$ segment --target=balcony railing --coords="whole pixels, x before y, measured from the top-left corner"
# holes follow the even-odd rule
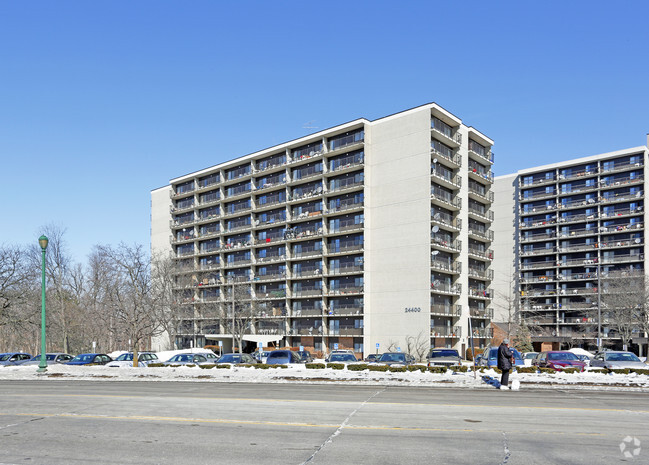
[[[431,337],[438,337],[456,338],[456,339],[461,337],[461,327],[457,326],[431,326]]]
[[[493,318],[493,309],[488,308],[484,309],[485,308],[480,308],[470,307],[470,314],[472,318],[494,319]]]
[[[430,311],[432,315],[441,316],[446,316],[457,317],[461,316],[461,305],[453,305],[435,304],[431,304],[431,307]]]

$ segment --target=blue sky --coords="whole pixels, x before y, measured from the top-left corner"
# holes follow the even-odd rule
[[[644,1],[505,2],[359,1],[298,2],[138,1],[0,1],[0,173],[5,195],[0,244],[35,244],[43,225],[54,224],[66,229],[67,248],[76,260],[83,262],[94,244],[139,243],[149,247],[151,190],[166,184],[172,178],[316,131],[304,126],[328,127],[360,117],[372,119],[434,101],[495,140],[496,176],[534,165],[644,145],[649,127],[649,3]]]

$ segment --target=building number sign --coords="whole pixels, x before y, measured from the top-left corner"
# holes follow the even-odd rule
[[[405,313],[412,313],[421,312],[421,308],[419,307],[406,307],[405,309]]]

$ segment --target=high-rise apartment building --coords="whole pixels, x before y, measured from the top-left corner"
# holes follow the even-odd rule
[[[467,348],[472,334],[477,347],[485,346],[490,336],[492,260],[492,140],[434,103],[372,121],[362,118],[171,180],[169,185],[152,191],[152,252],[167,252],[178,266],[175,272],[178,316],[174,337],[178,347],[223,344],[225,351],[232,347],[232,296],[236,302],[234,312],[253,311],[255,316],[246,325],[244,338],[250,350],[260,343],[307,347],[314,351],[348,348],[361,355],[390,350],[413,351],[415,345]]]
[[[602,339],[610,345],[620,345],[620,336],[613,321],[609,321],[606,309],[602,310],[602,294],[607,293],[607,285],[615,277],[621,279],[645,271],[645,169],[649,147],[639,147],[522,170],[515,174],[497,177],[494,186],[496,194],[495,210],[498,260],[494,265],[495,304],[498,321],[508,321],[508,310],[520,309],[522,318],[529,326],[537,349],[558,349],[572,345],[595,348],[600,327]],[[637,331],[633,341],[642,344],[647,339]]]

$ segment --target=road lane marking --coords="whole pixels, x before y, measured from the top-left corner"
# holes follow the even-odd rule
[[[304,427],[317,428],[330,428],[339,429],[341,424],[325,424],[252,420],[196,418],[149,416],[134,415],[130,416],[106,415],[78,414],[65,413],[57,414],[31,413],[0,413],[0,416],[9,416],[49,418],[111,420],[170,422],[217,424],[238,424],[272,426]],[[435,432],[465,432],[497,434],[500,432],[489,429],[458,428],[400,427],[382,425],[345,425],[344,429],[355,430],[381,430]],[[533,434],[587,436],[607,436],[603,433],[583,432],[543,431],[534,430],[524,431],[518,430],[509,434]]]
[[[156,397],[159,399],[198,399],[202,400],[250,402],[265,403],[263,402],[276,403],[307,403],[326,404],[330,403],[339,404],[357,404],[358,401],[291,399],[269,399],[193,396],[184,396],[180,397],[173,396],[169,397]],[[638,410],[603,408],[575,407],[540,406],[508,405],[508,409],[525,409],[548,410],[571,411],[619,412],[639,414],[649,413],[649,410]],[[121,395],[99,394],[23,394],[14,393],[5,395],[2,397],[59,397],[82,398],[115,398],[134,399],[151,398],[151,396],[143,395]],[[398,402],[392,402],[370,401],[366,405],[389,405],[422,407],[423,406],[438,407],[465,408],[500,408],[500,405],[462,404],[428,403]]]

